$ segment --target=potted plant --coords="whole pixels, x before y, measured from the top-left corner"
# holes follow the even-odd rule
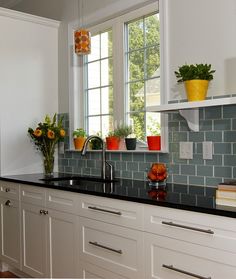
[[[115,130],[114,131],[110,131],[107,136],[106,139],[106,146],[107,150],[118,150],[119,148],[120,138],[117,134]]]
[[[73,135],[74,139],[73,137],[74,145],[76,150],[80,150],[81,151],[83,147],[84,143],[86,139],[86,133],[84,129],[83,128],[79,128],[73,131]]]
[[[188,101],[198,101],[205,100],[209,83],[209,81],[213,80],[213,75],[215,71],[211,69],[211,64],[194,64],[196,65],[191,64],[189,65],[185,64],[185,65],[180,66],[177,71],[175,71],[176,78],[178,83],[183,82],[184,82],[185,87],[187,94]]]
[[[125,143],[125,139],[132,134],[132,126],[124,124],[120,124],[122,125],[118,125],[114,132],[115,132],[116,135],[120,138],[120,142],[119,149],[123,150],[127,148],[126,144]]]
[[[148,133],[151,135],[147,135],[147,139],[148,149],[151,150],[161,150],[161,146],[160,123],[155,120],[152,120],[152,126],[148,126]]]

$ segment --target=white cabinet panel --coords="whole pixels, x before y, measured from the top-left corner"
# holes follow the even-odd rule
[[[86,262],[80,261],[80,269],[79,278],[84,279],[127,279],[128,277],[121,276],[119,275],[102,268],[90,263]]]
[[[78,227],[77,223],[78,221],[78,217],[71,214],[68,214],[53,210],[49,210],[47,217],[47,226],[48,248],[49,262],[48,260],[49,267],[48,265],[49,270],[48,273],[50,278],[71,278],[76,277],[77,268],[76,268],[79,263],[78,256],[78,244],[79,240],[78,233]]]
[[[215,249],[203,247],[168,238],[146,233],[145,236],[145,248],[146,270],[146,278],[171,279],[195,278],[208,279],[221,279],[223,278],[232,279],[236,278],[236,264],[235,260],[236,254],[219,251]],[[187,276],[184,272],[192,273],[197,276]],[[178,268],[178,271],[174,270]],[[201,276],[203,277],[196,277]]]
[[[25,185],[21,187],[21,201],[24,202],[43,207],[45,206],[46,191],[45,188],[41,187],[29,186]]]
[[[182,240],[188,242],[219,249],[229,251],[236,253],[236,223],[230,218],[205,214],[182,210],[160,207],[149,206],[145,205],[144,210],[144,227],[145,231],[154,233],[160,235]]]
[[[22,267],[22,271],[34,277],[46,277],[46,264],[47,260],[46,255],[46,249],[47,245],[46,240],[46,220],[45,216],[42,212],[42,208],[38,206],[32,205],[33,204],[22,203],[22,260],[23,258]]]
[[[80,216],[82,216],[105,222],[135,229],[142,229],[143,225],[143,208],[141,204],[118,200],[107,198],[100,197],[96,197],[91,195],[84,195],[80,194],[79,197],[79,212]]]
[[[2,260],[8,263],[17,268],[20,268],[20,231],[20,218],[19,201],[4,198],[0,198],[1,205],[1,256]]]
[[[111,271],[130,278],[143,278],[143,262],[142,258],[143,252],[143,236],[142,232],[105,223],[87,219],[81,217],[79,220],[80,230],[80,257],[81,259],[100,266]]]

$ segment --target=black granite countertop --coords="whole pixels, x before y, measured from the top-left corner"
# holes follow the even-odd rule
[[[215,203],[215,194],[216,188],[208,187],[167,183],[166,187],[158,189],[152,188],[150,187],[148,182],[144,181],[123,179],[118,179],[114,182],[104,183],[95,179],[87,180],[79,179],[78,175],[73,176],[69,174],[54,173],[54,178],[64,178],[61,180],[54,180],[56,181],[45,180],[44,174],[34,174],[16,175],[0,177],[0,180],[23,184],[68,191],[73,192],[82,193],[90,195],[100,196],[117,199],[153,205],[156,206],[161,206],[192,211],[235,218],[236,218],[236,207],[217,206]],[[72,181],[71,178],[78,178]]]

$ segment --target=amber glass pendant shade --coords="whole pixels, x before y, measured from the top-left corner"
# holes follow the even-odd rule
[[[75,48],[75,53],[79,55],[86,55],[91,53],[91,38],[90,33],[88,30],[84,29],[79,29],[81,30],[77,30],[74,32]]]

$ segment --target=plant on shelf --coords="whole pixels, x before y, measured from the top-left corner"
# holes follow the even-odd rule
[[[178,83],[183,82],[184,82],[185,88],[187,93],[187,97],[189,101],[196,101],[205,100],[208,87],[209,83],[209,81],[213,80],[213,75],[216,71],[211,69],[211,64],[187,64],[180,66],[177,71],[175,71],[176,78]]]
[[[44,169],[45,175],[49,175],[48,176],[53,174],[54,162],[54,156],[56,144],[61,141],[63,141],[66,133],[62,126],[62,123],[63,117],[58,118],[58,122],[57,119],[57,114],[54,114],[53,118],[51,120],[50,116],[46,115],[44,122],[39,122],[36,128],[37,129],[28,128],[28,133],[31,138],[36,146],[36,148],[42,152],[43,157]]]
[[[149,124],[147,128],[148,133],[147,138],[148,149],[151,150],[161,150],[161,127],[159,122],[155,119],[150,118],[149,120]]]
[[[112,130],[114,131],[109,131],[109,132],[106,137],[106,148],[109,150],[118,150],[119,148],[120,138],[116,131],[117,130]]]
[[[73,131],[73,137],[74,145],[76,150],[80,150],[81,151],[83,147],[84,143],[86,139],[86,133],[84,129],[82,128],[77,128],[77,129]]]
[[[133,130],[131,125],[121,124],[117,126],[117,127],[114,131],[116,135],[120,138],[120,144],[119,149],[123,150],[126,149],[131,148],[129,147],[127,148],[126,142],[128,141],[126,140],[128,137],[131,138],[133,134]],[[128,140],[129,142],[133,141],[134,142],[135,141],[135,146],[134,150],[136,147],[136,137],[135,140],[133,139],[134,140]],[[134,143],[133,142],[133,147],[134,147]],[[134,138],[134,135],[133,137]],[[132,149],[132,146],[131,147]]]

